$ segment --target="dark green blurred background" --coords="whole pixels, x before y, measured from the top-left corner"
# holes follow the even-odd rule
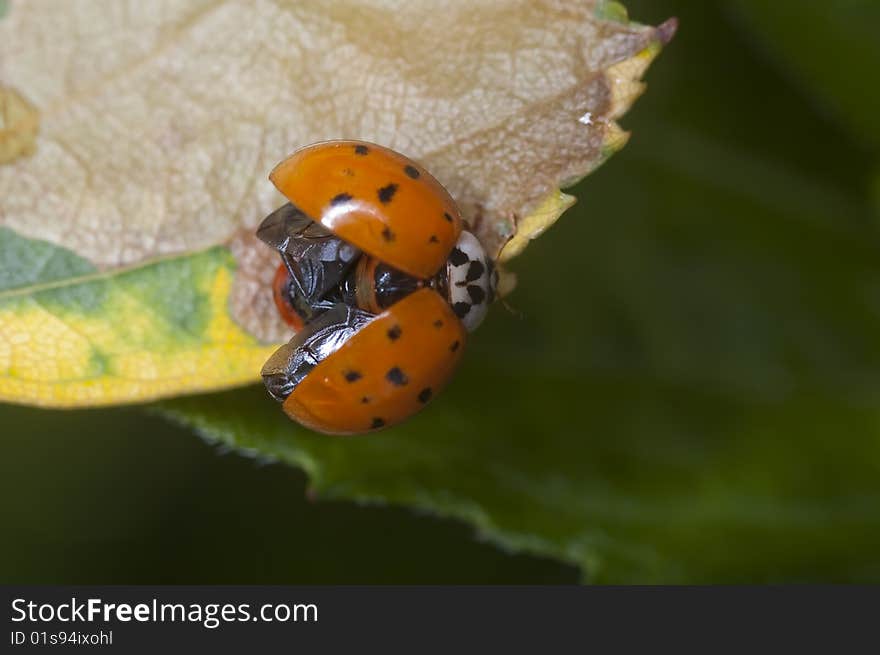
[[[862,355],[880,351],[880,339],[839,298],[853,292],[849,283],[877,246],[876,222],[880,183],[876,156],[880,138],[878,33],[880,15],[871,2],[679,2],[626,2],[633,19],[655,24],[674,14],[680,18],[679,34],[646,75],[650,89],[622,122],[634,135],[626,149],[573,190],[580,203],[525,253],[515,267],[522,285],[509,301],[527,317],[540,311],[562,325],[556,352],[565,354],[566,340],[579,338],[572,326],[589,317],[597,367],[620,370],[641,368],[647,352],[656,375],[699,386],[706,379],[730,395],[767,400],[796,387],[819,398],[845,396],[853,415],[836,406],[821,416],[810,443],[827,442],[827,467],[850,467],[869,490],[880,478],[876,433],[863,433],[878,399],[876,362]],[[87,583],[159,582],[252,583],[470,582],[553,583],[578,581],[578,570],[548,560],[507,554],[475,539],[469,527],[396,509],[307,500],[305,477],[296,470],[219,451],[189,433],[137,408],[59,413],[2,406],[2,469],[0,496],[2,582]],[[590,287],[589,297],[639,298],[628,312],[595,314],[592,307],[541,301],[545,286]],[[528,340],[512,316],[497,308],[495,317],[473,343],[476,351],[506,348],[509,338]],[[799,289],[798,274],[811,301],[776,308],[778,313],[740,312],[741,306],[761,307],[779,285]],[[802,307],[826,310],[840,343],[810,332]],[[812,460],[815,497],[834,492],[835,478]],[[600,262],[560,260],[558,255],[580,241]],[[758,216],[768,205],[795,219],[755,224],[750,202]],[[798,575],[819,579],[836,568],[818,560]],[[687,213],[695,194],[702,194],[700,206],[718,209],[717,215]],[[823,240],[815,226],[824,216],[839,221]],[[805,437],[794,428],[777,442],[788,444]],[[711,420],[694,407],[689,416],[696,425]],[[734,196],[744,221],[729,219]],[[860,569],[866,579],[878,576],[878,565]],[[863,243],[857,257],[839,246]],[[649,331],[632,319],[651,315]],[[651,178],[659,160],[668,174]],[[789,262],[809,260],[808,273]],[[767,457],[783,453],[769,442]],[[755,579],[768,577],[756,564]]]
[[[138,583],[321,583],[575,581],[575,570],[548,561],[503,555],[492,546],[475,542],[468,528],[396,509],[361,507],[346,503],[308,501],[303,473],[279,464],[269,465],[209,446],[187,431],[171,426],[164,420],[133,409],[58,413],[3,407],[0,416],[4,430],[4,467],[0,491],[0,519],[3,523],[3,582]]]

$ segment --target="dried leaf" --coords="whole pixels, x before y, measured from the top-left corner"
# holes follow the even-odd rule
[[[130,264],[159,255],[177,254],[227,241],[239,226],[251,226],[278,200],[265,180],[266,171],[293,148],[321,138],[355,137],[382,142],[423,160],[449,188],[495,251],[514,232],[514,217],[523,215],[562,182],[582,176],[602,158],[602,151],[620,136],[614,121],[630,104],[642,66],[618,67],[641,52],[655,53],[657,44],[669,38],[669,26],[659,30],[596,18],[609,13],[607,3],[542,2],[462,3],[439,13],[433,3],[358,2],[329,7],[324,3],[206,1],[181,4],[146,2],[131,8],[109,0],[80,3],[61,13],[53,2],[34,0],[17,5],[0,27],[7,82],[31,96],[45,118],[37,155],[2,171],[4,223],[26,235],[57,242],[102,267]],[[41,225],[49,212],[55,213],[51,225]],[[590,125],[576,120],[590,114]]]
[[[230,303],[232,315],[251,334],[264,341],[280,341],[286,333],[268,299],[267,277],[275,263],[273,253],[249,237],[259,219],[282,201],[265,178],[272,166],[299,145],[326,138],[358,138],[382,143],[418,158],[448,187],[487,246],[496,255],[524,217],[561,185],[587,174],[626,140],[616,121],[642,89],[636,79],[674,30],[674,21],[655,29],[626,22],[617,3],[550,0],[454,3],[437,12],[437,3],[364,0],[354,2],[206,0],[187,2],[91,0],[59,5],[51,0],[15,1],[0,25],[1,83],[29,101],[41,119],[32,154],[0,166],[0,223],[26,238],[43,240],[74,253],[107,274],[159,258],[184,255],[222,244],[230,247],[239,264]],[[0,145],[22,138],[20,127]]]

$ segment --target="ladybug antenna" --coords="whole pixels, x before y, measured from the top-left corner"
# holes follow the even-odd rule
[[[525,316],[523,312],[514,306],[508,301],[506,297],[498,298],[498,301],[504,308],[509,314],[520,320],[523,320]]]

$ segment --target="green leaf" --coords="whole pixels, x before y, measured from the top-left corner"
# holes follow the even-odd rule
[[[336,439],[309,434],[287,421],[260,389],[164,404],[165,411],[208,436],[250,453],[273,456],[306,469],[319,496],[408,505],[472,522],[484,536],[513,549],[552,556],[581,566],[588,579],[605,582],[687,582],[821,579],[848,580],[880,575],[875,565],[880,539],[877,414],[867,403],[878,394],[880,257],[876,247],[843,221],[830,220],[827,213],[858,212],[858,206],[765,163],[669,128],[624,170],[605,172],[591,189],[591,208],[530,248],[533,258],[514,299],[526,316],[520,321],[499,311],[473,340],[464,370],[446,394],[418,418],[396,430],[364,438]],[[768,198],[745,182],[757,174],[779,192]],[[615,221],[587,221],[597,207],[617,207]],[[552,293],[541,273],[567,283]],[[670,155],[672,143],[687,143],[687,155]]]
[[[750,30],[758,36],[773,60],[789,71],[796,82],[819,101],[838,120],[849,128],[857,140],[876,149],[880,148],[880,84],[876,83],[880,61],[880,4],[874,0],[843,0],[815,2],[803,2],[796,0],[777,0],[773,2],[758,0],[735,0],[732,4]]]
[[[464,367],[445,393],[416,419],[394,430],[362,438],[329,438],[308,433],[285,419],[260,388],[163,404],[159,409],[213,439],[255,455],[277,458],[305,469],[318,496],[400,504],[468,521],[486,538],[515,550],[553,556],[581,567],[587,580],[605,582],[863,581],[880,579],[880,446],[877,403],[880,391],[880,253],[870,201],[855,180],[870,175],[869,162],[822,116],[804,107],[801,95],[749,50],[715,5],[696,3],[681,14],[682,31],[650,82],[653,86],[630,125],[634,136],[626,151],[570,192],[581,201],[514,263],[520,286],[510,298],[514,313],[498,308],[468,345]]]

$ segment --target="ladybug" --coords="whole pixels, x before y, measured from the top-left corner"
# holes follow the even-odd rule
[[[261,370],[266,388],[292,419],[313,430],[329,434],[360,434],[393,425],[415,414],[443,389],[460,361],[467,335],[482,322],[497,287],[497,271],[477,238],[464,228],[458,207],[445,189],[419,164],[388,148],[360,141],[337,140],[313,144],[296,151],[273,170],[269,178],[290,202],[267,216],[256,231],[259,238],[279,252],[282,260],[273,282],[273,297],[283,320],[297,331],[294,337],[272,355]]]

